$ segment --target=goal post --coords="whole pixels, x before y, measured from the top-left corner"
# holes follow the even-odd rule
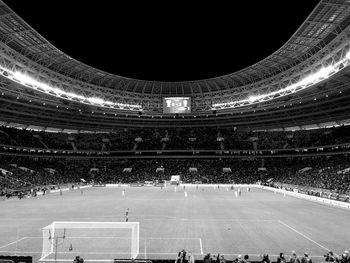
[[[87,222],[65,221],[55,221],[50,224],[42,228],[43,242],[41,258],[38,261],[56,261],[71,259],[73,260],[75,255],[79,255],[89,261],[110,260],[116,258],[116,255],[122,255],[122,258],[136,259],[139,253],[139,222]]]
[[[53,245],[54,243],[52,239],[51,239],[54,235],[54,230],[53,223],[43,228],[42,229],[43,240],[42,253],[40,260],[42,260],[44,259],[52,253],[54,252]]]

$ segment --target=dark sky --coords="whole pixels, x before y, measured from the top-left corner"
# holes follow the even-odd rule
[[[230,0],[231,4],[215,3],[220,1],[198,1],[197,5],[182,3],[178,1],[162,1],[164,5],[150,1],[118,3],[122,1],[107,0],[93,1],[37,0],[33,1],[13,0],[4,1],[30,25],[55,46],[77,60],[99,69],[119,75],[139,79],[173,81],[194,80],[213,77],[233,72],[255,63],[272,53],[284,44],[300,26],[317,4],[317,0],[269,1]]]

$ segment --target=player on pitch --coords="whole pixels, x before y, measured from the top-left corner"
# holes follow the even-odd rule
[[[128,222],[129,209],[128,207],[125,214],[126,218],[126,222]]]

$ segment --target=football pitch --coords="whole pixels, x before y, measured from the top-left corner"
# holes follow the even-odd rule
[[[252,260],[258,259],[260,254],[267,253],[274,262],[281,251],[288,255],[294,250],[301,256],[306,251],[314,261],[323,261],[323,255],[330,250],[338,254],[350,249],[350,210],[344,209],[274,193],[268,190],[252,188],[249,193],[242,187],[242,197],[235,197],[234,191],[223,187],[219,189],[212,187],[199,189],[178,187],[176,193],[173,187],[160,188],[152,187],[143,187],[125,188],[125,197],[121,196],[124,188],[94,188],[84,189],[83,194],[79,191],[64,192],[62,196],[55,194],[29,199],[12,199],[0,202],[0,255],[32,255],[34,263],[40,259],[43,247],[43,239],[42,228],[56,221],[103,222],[125,222],[125,211],[129,208],[129,222],[139,222],[140,231],[138,259],[153,258],[175,259],[177,252],[184,249],[193,253],[196,259],[202,259],[206,253],[224,254],[226,258],[232,260],[239,254],[248,254]],[[80,231],[68,228],[63,232],[56,232],[55,236],[64,235],[66,239],[59,239],[57,245],[57,262],[71,262],[77,254],[87,260],[97,260],[102,262],[116,258],[130,258],[130,242],[131,234],[124,229],[103,230],[87,229]],[[54,261],[54,254],[47,256],[48,261]]]

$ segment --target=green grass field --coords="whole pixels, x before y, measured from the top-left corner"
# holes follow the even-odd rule
[[[182,188],[178,188],[176,193],[172,186],[163,189],[150,187],[138,188],[126,188],[126,196],[122,197],[122,188],[95,188],[85,189],[83,195],[78,191],[64,192],[63,196],[55,194],[24,200],[12,199],[0,202],[0,254],[32,255],[35,263],[41,256],[43,241],[41,229],[55,221],[82,221],[101,222],[125,221],[125,210],[129,208],[129,222],[140,222],[139,259],[148,258],[175,258],[177,252],[183,249],[193,252],[196,259],[202,259],[205,253],[222,253],[228,259],[233,259],[239,254],[248,254],[253,259],[257,259],[260,254],[268,252],[272,260],[276,261],[276,255],[282,252],[289,254],[293,249],[301,256],[306,250],[314,261],[322,261],[324,255],[329,249],[338,254],[350,249],[350,210],[343,209],[278,194],[265,190],[253,188],[248,194],[244,187],[240,198],[236,198],[233,191],[222,188],[218,189],[210,188],[187,188],[187,199]],[[88,229],[81,231],[66,228],[66,239],[57,246],[57,258],[71,263],[76,254],[87,260],[96,259],[100,261],[116,258],[128,258],[130,254],[130,232],[123,230],[105,230]],[[46,258],[53,261],[54,253]],[[71,243],[73,250],[69,251]]]

